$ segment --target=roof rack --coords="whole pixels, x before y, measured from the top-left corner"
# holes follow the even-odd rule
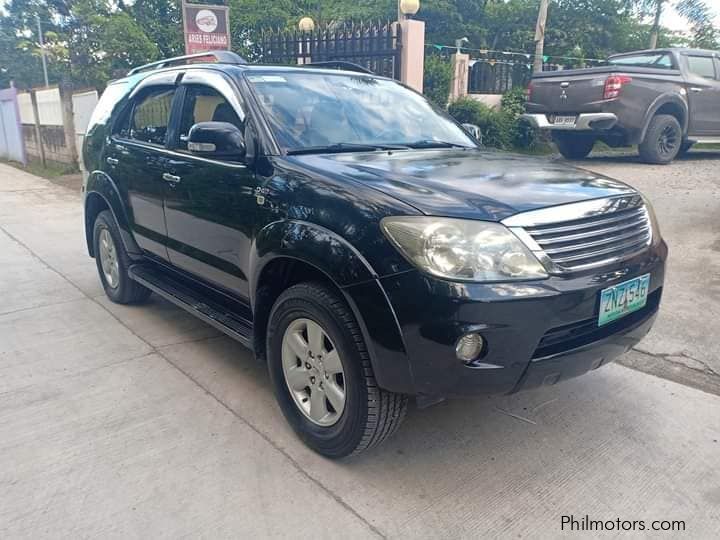
[[[352,71],[361,73],[374,75],[374,72],[364,67],[355,63],[344,61],[322,61],[320,62],[312,62],[307,64],[303,64],[301,67],[319,68]]]
[[[208,59],[208,62],[227,64],[247,64],[246,60],[233,52],[227,51],[211,51],[207,52],[180,56],[149,63],[135,68],[128,72],[128,76],[142,72],[156,70],[171,66],[189,64],[194,60]]]

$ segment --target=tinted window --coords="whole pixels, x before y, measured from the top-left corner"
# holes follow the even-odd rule
[[[136,102],[130,115],[129,124],[121,129],[121,135],[145,142],[164,146],[165,143],[173,97],[175,92],[175,88],[157,88],[145,93]]]
[[[667,53],[652,53],[646,54],[631,55],[608,59],[610,65],[644,67],[648,67],[666,69],[673,69],[673,61],[671,55]]]
[[[186,138],[192,126],[197,123],[210,121],[227,122],[235,125],[243,131],[244,125],[228,101],[217,91],[207,86],[193,85],[187,87],[180,127],[180,140],[179,147],[187,148]]]
[[[328,73],[314,73],[287,72],[260,75],[255,74],[248,75],[248,80],[254,88],[280,145],[290,150],[346,143],[369,145],[390,144],[408,144],[420,141],[440,141],[470,147],[476,146],[464,131],[445,115],[433,108],[424,97],[409,90],[396,82],[371,76]]]
[[[691,73],[709,79],[715,79],[716,75],[715,74],[714,62],[712,57],[688,56],[688,67]]]

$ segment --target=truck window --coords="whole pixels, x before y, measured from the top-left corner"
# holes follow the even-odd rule
[[[180,137],[179,148],[187,149],[186,139],[192,126],[197,123],[212,121],[227,122],[237,126],[241,131],[245,128],[243,122],[228,101],[218,92],[212,88],[200,85],[193,85],[187,87],[180,126]]]
[[[622,66],[645,67],[664,69],[673,69],[674,67],[671,55],[667,53],[646,53],[644,54],[630,55],[608,59],[610,65]]]
[[[175,93],[175,88],[160,87],[152,89],[136,102],[131,114],[129,125],[121,129],[120,134],[129,138],[157,145],[164,145],[166,137],[173,97]]]
[[[714,62],[712,57],[698,56],[687,56],[689,71],[694,74],[707,79],[715,79],[716,77]]]
[[[92,114],[86,132],[90,132],[93,127],[98,124],[104,124],[110,117],[115,106],[127,92],[127,82],[109,84],[103,93]]]

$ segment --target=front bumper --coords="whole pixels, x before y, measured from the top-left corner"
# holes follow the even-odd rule
[[[594,130],[601,131],[612,129],[618,123],[618,117],[613,113],[584,113],[577,115],[576,123],[572,125],[557,125],[550,121],[548,115],[544,114],[534,114],[528,113],[521,116],[537,129],[543,129],[563,131],[590,131]]]
[[[664,280],[667,247],[663,242],[644,253],[613,267],[570,277],[555,277],[535,282],[491,284],[472,284],[447,282],[413,271],[380,279],[400,329],[408,358],[413,394],[436,397],[507,393],[549,384],[580,375],[612,361],[638,343],[652,327],[660,302]],[[604,327],[597,326],[600,290],[647,273],[652,274],[647,307]],[[481,333],[487,342],[486,352],[470,367],[456,358],[455,345],[461,336],[470,331]]]

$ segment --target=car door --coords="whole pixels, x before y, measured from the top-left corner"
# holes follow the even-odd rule
[[[685,58],[687,71],[687,85],[690,113],[689,131],[691,135],[720,135],[720,75],[717,70],[715,60],[711,55],[687,54]]]
[[[178,107],[177,135],[173,144],[173,151],[166,164],[166,172],[177,180],[168,184],[165,203],[169,258],[173,265],[243,298],[248,298],[248,257],[258,206],[254,191],[257,186],[256,175],[243,161],[218,160],[194,155],[187,150],[187,135],[194,124],[205,121],[221,121],[233,123],[243,130],[246,117],[243,103],[235,85],[218,72],[194,70],[186,75],[181,85],[182,107]]]
[[[160,83],[145,86],[132,96],[126,111],[114,128],[106,159],[107,172],[114,180],[127,204],[129,222],[138,245],[147,252],[164,260],[169,260],[166,246],[167,234],[164,212],[164,202],[166,181],[162,179],[165,168],[167,135],[171,112],[177,89],[174,85]]]

